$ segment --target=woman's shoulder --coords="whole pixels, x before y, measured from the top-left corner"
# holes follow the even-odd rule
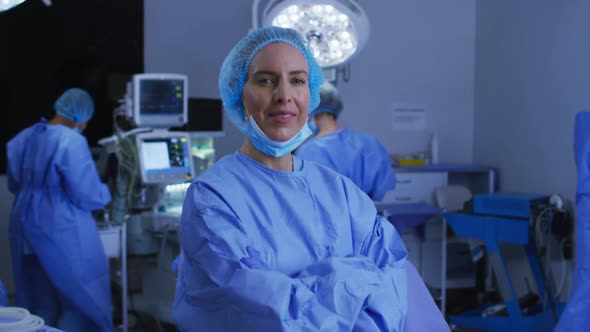
[[[322,192],[327,195],[329,195],[332,200],[340,198],[346,201],[341,202],[343,206],[352,202],[355,206],[363,206],[367,205],[369,209],[375,206],[365,192],[360,189],[351,179],[328,167],[316,162],[308,160],[303,160],[306,180],[310,183],[311,191]]]
[[[308,156],[310,152],[311,153],[312,153],[318,150],[323,143],[325,138],[325,136],[322,136],[318,137],[313,137],[309,139],[302,144],[298,147],[295,153],[295,155],[300,156]]]
[[[193,182],[194,183],[198,183],[210,185],[229,185],[235,179],[237,175],[243,172],[242,168],[236,154],[230,154],[225,156],[224,156],[217,161],[210,167],[197,176]]]
[[[342,130],[338,130],[337,132],[333,132],[328,134],[311,138],[300,146],[296,151],[296,155],[300,156],[304,158],[317,158],[319,154],[331,153],[334,151],[334,147],[339,147],[342,143]]]
[[[331,168],[324,165],[314,160],[308,160],[310,159],[301,158],[298,154],[297,158],[301,161],[302,165],[301,169],[309,176],[316,173],[321,174],[325,174],[328,178],[332,177],[333,178],[338,178],[342,176]]]
[[[354,183],[352,180],[333,169],[315,161],[311,160],[303,160],[303,169],[305,173],[306,178],[313,183],[322,183],[322,185],[328,184],[333,185],[338,184],[343,187],[347,190],[360,190]]]

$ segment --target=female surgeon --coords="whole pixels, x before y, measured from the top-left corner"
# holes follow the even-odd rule
[[[55,116],[49,121],[44,120],[22,131],[7,143],[8,166],[7,173],[9,189],[15,196],[10,218],[9,233],[16,291],[16,305],[27,309],[45,320],[45,324],[66,331],[112,331],[111,295],[107,260],[91,211],[103,208],[112,199],[107,186],[101,183],[85,137],[80,134],[94,113],[94,104],[90,95],[84,90],[73,88],[64,92],[54,104]]]
[[[225,110],[232,121],[245,135],[245,142],[238,151],[221,159],[196,179],[188,189],[183,208],[180,227],[181,251],[173,315],[181,331],[449,331],[448,326],[417,273],[406,260],[407,252],[394,227],[377,214],[373,202],[351,180],[322,165],[301,160],[291,154],[311,133],[307,125],[308,113],[319,104],[319,88],[323,81],[322,72],[306,43],[295,30],[266,26],[253,31],[235,45],[223,63],[219,79],[219,87]]]

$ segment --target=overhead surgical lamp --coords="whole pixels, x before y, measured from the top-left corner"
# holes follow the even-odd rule
[[[15,7],[27,0],[0,0],[0,13],[6,11]],[[52,4],[50,0],[41,0],[46,6],[50,6]]]
[[[2,12],[10,9],[24,2],[26,0],[0,0],[0,12]]]
[[[252,23],[254,30],[260,26],[276,26],[292,28],[301,33],[308,41],[316,59],[325,72],[347,65],[362,49],[368,41],[370,28],[368,18],[360,6],[353,0],[268,0],[262,12],[260,10],[261,0],[254,0],[252,11]],[[345,66],[345,80],[347,80],[348,66]]]

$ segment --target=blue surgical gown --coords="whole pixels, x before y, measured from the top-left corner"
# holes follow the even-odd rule
[[[386,193],[395,187],[396,179],[389,154],[383,145],[373,136],[348,129],[341,129],[332,133],[310,139],[299,148],[296,153],[300,159],[315,161],[331,168],[341,174],[349,178],[374,201],[381,201]]]
[[[576,115],[574,135],[574,153],[578,177],[577,181],[576,204],[576,256],[573,283],[570,299],[559,320],[556,331],[561,332],[587,331],[590,327],[590,112],[580,112]]]
[[[15,196],[10,218],[9,232],[16,290],[16,306],[36,309],[50,301],[49,297],[57,291],[59,300],[52,303],[57,311],[64,303],[75,308],[101,331],[112,331],[110,285],[107,260],[91,210],[102,209],[112,199],[108,189],[100,180],[85,137],[70,128],[60,125],[51,125],[41,122],[22,131],[7,143],[8,166],[7,173],[9,189]],[[56,322],[46,322],[55,326]]]
[[[409,269],[406,261],[407,251],[394,227],[377,214],[373,202],[347,178],[322,165],[294,158],[294,172],[287,172],[271,169],[238,152],[223,158],[197,178],[187,191],[181,218],[180,231],[181,250],[179,271],[172,315],[181,331],[399,331],[408,326],[410,331],[448,331],[448,326],[415,270]],[[409,312],[416,313],[413,324],[406,322]],[[406,308],[410,299],[417,301],[414,310]],[[255,260],[257,264],[244,264],[245,260]]]

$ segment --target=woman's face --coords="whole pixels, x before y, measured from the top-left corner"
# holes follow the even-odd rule
[[[294,137],[306,123],[310,98],[310,92],[308,82],[308,65],[302,54],[294,47],[286,43],[276,42],[268,45],[261,49],[250,63],[247,80],[243,92],[243,100],[247,113],[252,115],[257,124],[270,139],[278,141],[285,141]]]

